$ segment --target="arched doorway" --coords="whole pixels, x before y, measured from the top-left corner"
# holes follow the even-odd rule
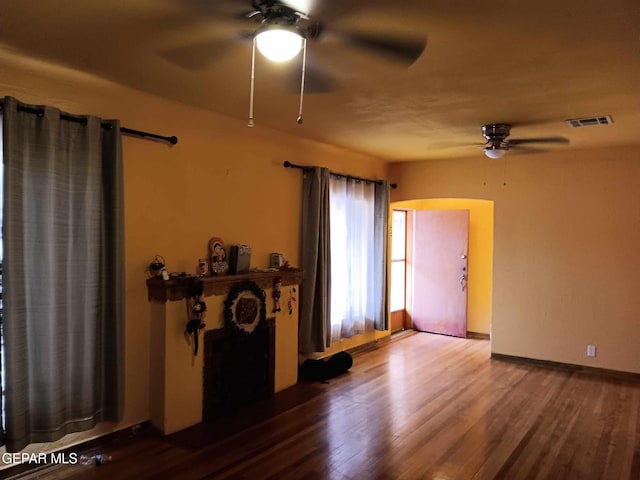
[[[493,267],[493,232],[494,206],[493,201],[472,199],[423,199],[407,201],[395,202],[391,204],[394,214],[394,221],[392,230],[392,258],[391,297],[391,332],[412,327],[412,318],[414,301],[413,280],[413,253],[414,249],[413,238],[414,212],[422,210],[469,210],[469,248],[467,292],[467,328],[469,335],[488,338],[491,330]],[[402,239],[404,249],[398,248],[398,239]]]

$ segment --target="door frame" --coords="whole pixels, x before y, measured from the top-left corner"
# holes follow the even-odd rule
[[[405,210],[410,213],[416,210],[470,209],[469,241],[470,257],[469,270],[470,274],[468,286],[468,336],[480,338],[490,338],[493,311],[492,304],[493,269],[494,211],[494,200],[476,199],[435,198],[431,199],[402,200],[391,203],[391,210]],[[413,245],[407,245],[406,291],[405,316],[406,328],[412,328],[412,299],[413,287],[410,282],[413,274],[411,264]],[[407,234],[407,239],[411,239],[412,235]],[[407,226],[411,223],[407,219]]]
[[[413,324],[411,314],[411,309],[407,307],[412,305],[413,297],[413,281],[412,283],[413,274],[411,265],[413,261],[413,226],[414,210],[410,210],[402,208],[392,208],[391,211],[401,211],[405,212],[405,251],[404,290],[404,308],[396,311],[390,309],[390,329],[391,333],[395,333],[404,330],[412,329]],[[393,259],[390,254],[390,263],[393,264]]]

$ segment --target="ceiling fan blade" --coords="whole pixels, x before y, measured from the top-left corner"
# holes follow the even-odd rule
[[[509,151],[513,151],[514,153],[523,154],[528,154],[543,153],[548,151],[549,150],[545,149],[516,145],[511,145],[510,143],[509,147]]]
[[[226,39],[220,39],[208,40],[197,43],[184,45],[163,50],[157,53],[163,58],[168,61],[185,69],[195,71],[202,70],[208,67],[217,60],[220,56],[224,55],[231,49],[238,44],[238,38],[228,38]]]
[[[510,146],[519,145],[527,143],[550,143],[567,144],[571,142],[565,137],[545,137],[541,138],[533,138],[513,139],[509,139],[508,143]]]
[[[335,79],[319,67],[307,65],[305,75],[304,94],[318,94],[329,93],[335,89]],[[287,72],[286,91],[289,93],[299,94],[301,85],[301,72],[298,66]]]
[[[387,58],[395,61],[408,67],[414,63],[421,55],[425,49],[427,44],[427,37],[402,37],[393,35],[377,34],[368,34],[353,32],[331,32],[339,36],[342,41],[353,46]]]
[[[212,2],[211,0],[187,0],[186,2],[194,12],[197,12],[199,16],[206,16],[216,18],[222,15],[226,17],[240,19],[246,16],[247,11],[252,9],[251,1],[223,0],[217,0]]]

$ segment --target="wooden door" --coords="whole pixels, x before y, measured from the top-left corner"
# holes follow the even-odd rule
[[[415,212],[414,217],[413,268],[413,325],[416,330],[462,337],[466,337],[467,325],[467,291],[466,284],[468,276],[468,244],[469,210],[425,210]]]

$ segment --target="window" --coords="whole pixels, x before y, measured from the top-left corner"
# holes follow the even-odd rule
[[[302,231],[302,264],[307,286],[302,290],[301,309],[299,320],[299,348],[301,353],[322,352],[335,341],[370,330],[387,331],[389,327],[387,280],[388,258],[389,185],[387,181],[370,181],[331,173],[327,168],[309,167],[305,173],[303,182]]]
[[[373,291],[375,268],[374,264],[375,186],[371,183],[336,177],[330,179],[330,192],[329,196],[330,214],[331,280],[331,302],[330,313],[332,329],[332,341],[373,329],[375,301]]]
[[[391,288],[390,304],[392,312],[400,311],[405,309],[406,273],[406,229],[407,215],[406,211],[398,210],[394,210],[392,218],[392,245]]]

